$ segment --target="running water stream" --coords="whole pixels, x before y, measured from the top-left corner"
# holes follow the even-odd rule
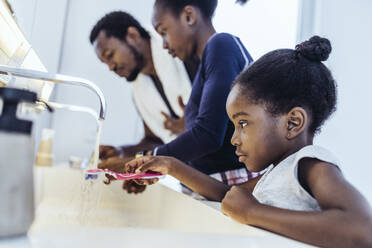
[[[98,207],[101,200],[102,190],[102,185],[98,185],[101,183],[101,180],[86,180],[82,176],[82,181],[81,200],[82,198],[81,204],[81,208],[79,212],[79,221],[81,225],[85,224],[87,217],[88,219],[91,214],[92,216],[94,212]],[[87,169],[95,169],[98,167],[99,159],[99,148],[102,129],[103,119],[98,119],[98,128],[95,146],[94,147],[93,158],[90,163]]]

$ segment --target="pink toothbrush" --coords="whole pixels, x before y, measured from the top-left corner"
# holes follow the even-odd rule
[[[161,178],[165,176],[159,173],[146,173],[142,174],[128,173],[123,174],[121,173],[117,173],[113,171],[106,169],[89,169],[85,171],[85,180],[92,179],[97,179],[99,174],[107,174],[112,176],[117,180],[123,180],[140,179],[144,179]]]

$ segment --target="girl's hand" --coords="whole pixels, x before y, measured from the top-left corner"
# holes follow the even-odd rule
[[[165,117],[163,124],[165,129],[166,129],[170,130],[173,134],[178,135],[182,134],[186,129],[185,124],[185,120],[184,116],[178,119],[174,119],[166,113],[162,111],[161,110],[161,114]],[[180,107],[183,111],[184,112],[186,106],[184,104],[181,96],[178,96],[178,103]]]
[[[131,158],[111,157],[107,159],[98,164],[98,168],[101,169],[106,169],[119,173],[126,173],[125,168],[125,163],[126,163],[132,159],[133,159],[133,157]],[[105,181],[105,184],[110,184],[111,181],[115,181],[116,180],[115,177],[112,176],[108,174],[105,174],[107,181]]]
[[[233,186],[226,194],[222,202],[222,212],[226,215],[239,222],[245,224],[250,224],[250,213],[254,212],[256,208],[260,206],[260,203],[256,200],[252,194],[248,189],[241,186]]]
[[[126,166],[125,166],[127,162],[133,159],[133,157],[123,157],[125,158],[117,157],[110,157],[110,158],[101,162],[98,166],[99,169],[106,169],[111,170],[118,173],[130,173],[126,168]],[[123,183],[123,189],[129,193],[129,194],[134,193],[136,194],[141,193],[146,189],[146,186],[138,183],[134,180],[124,180]],[[103,182],[106,184],[110,184],[111,182],[117,180],[112,176],[108,174],[105,174],[107,180]]]
[[[172,165],[172,162],[174,162],[174,159],[170,157],[160,156],[143,156],[141,157],[133,160],[129,162],[125,165],[126,169],[126,171],[132,173],[143,174],[147,172],[157,172],[162,174],[165,175],[170,173]],[[155,179],[139,179],[135,180],[137,184],[144,185],[150,185],[155,183],[160,179],[156,178],[153,178]]]

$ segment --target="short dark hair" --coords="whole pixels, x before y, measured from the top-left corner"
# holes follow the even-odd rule
[[[125,41],[127,33],[128,27],[135,27],[139,32],[142,37],[146,39],[150,39],[150,35],[140,24],[133,16],[128,13],[121,11],[115,11],[107,14],[99,20],[93,28],[90,34],[90,39],[91,45],[96,40],[100,32],[100,31],[104,30],[108,38],[112,36],[121,40]]]
[[[154,5],[159,6],[171,10],[174,15],[178,16],[184,8],[185,6],[190,5],[199,8],[206,19],[211,20],[214,14],[215,10],[217,6],[217,0],[156,0]]]
[[[336,109],[337,93],[337,88],[336,83],[330,71],[322,62],[327,59],[332,49],[331,44],[329,40],[318,36],[314,36],[309,40],[297,45],[295,50],[289,49],[281,49],[270,52],[264,55],[239,75],[234,84],[240,86],[241,93],[251,102],[265,105],[266,109],[274,115],[287,113],[294,107],[298,106],[310,111],[311,119],[309,130],[312,134],[318,132],[323,124]]]

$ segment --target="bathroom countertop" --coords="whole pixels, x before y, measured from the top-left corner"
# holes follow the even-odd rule
[[[39,233],[34,233],[26,237],[0,241],[0,248],[82,248],[88,247],[90,248],[115,247],[158,248],[171,247],[184,248],[189,248],[191,244],[194,247],[204,247],[223,248],[235,246],[258,248],[259,247],[312,247],[287,239],[269,235],[258,237],[254,235],[224,235],[209,233],[189,233],[164,230],[137,228],[82,228],[60,229],[57,228]]]
[[[107,186],[99,182],[92,184],[83,181],[81,172],[69,169],[42,168],[35,172],[35,187],[37,203],[36,217],[32,226],[26,236],[9,239],[0,239],[0,248],[67,248],[87,247],[91,248],[100,247],[153,247],[195,247],[229,247],[233,245],[245,247],[311,247],[311,246],[256,228],[237,223],[222,214],[219,209],[219,203],[211,202],[200,202],[160,184],[154,185],[141,194],[137,195],[130,195],[122,191],[120,181]]]

